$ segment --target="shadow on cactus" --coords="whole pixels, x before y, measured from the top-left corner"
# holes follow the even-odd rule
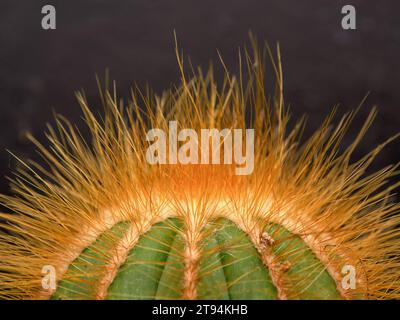
[[[131,102],[125,104],[117,97],[115,88],[99,90],[106,115],[96,118],[83,94],[76,94],[91,134],[91,142],[85,141],[77,129],[61,116],[56,116],[56,127],[48,129],[49,149],[31,137],[48,166],[23,161],[12,182],[13,196],[1,196],[0,202],[12,212],[0,214],[3,232],[0,236],[0,297],[4,299],[395,299],[400,297],[399,262],[399,205],[391,201],[391,193],[395,186],[385,184],[396,172],[396,166],[387,167],[367,177],[365,170],[387,141],[356,162],[349,162],[352,153],[376,115],[372,111],[352,144],[344,149],[341,141],[356,113],[345,114],[337,126],[332,126],[333,112],[318,131],[303,143],[299,143],[304,125],[303,119],[288,132],[289,115],[284,107],[282,74],[279,51],[274,60],[268,46],[261,52],[255,44],[252,56],[245,50],[239,55],[240,73],[238,78],[226,71],[224,81],[218,86],[211,69],[205,74],[200,70],[187,77],[184,71],[183,60],[177,51],[182,80],[181,85],[158,96],[134,89]],[[254,169],[249,175],[237,175],[234,162],[218,163],[224,156],[233,157],[225,152],[226,136],[205,142],[209,146],[217,144],[220,153],[213,163],[150,164],[146,156],[149,146],[146,136],[149,130],[156,128],[169,132],[171,120],[181,128],[190,128],[197,134],[203,129],[254,129]],[[276,79],[274,98],[268,98],[265,91],[264,64],[267,54],[271,57],[273,73]],[[179,139],[178,148],[188,143],[185,139]]]

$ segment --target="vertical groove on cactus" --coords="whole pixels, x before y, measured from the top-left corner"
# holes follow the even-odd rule
[[[277,299],[277,291],[270,277],[269,272],[264,265],[256,249],[248,236],[242,231],[232,222],[226,219],[223,219],[216,223],[220,224],[221,228],[216,234],[216,238],[221,248],[221,260],[229,292],[230,299]]]
[[[220,246],[216,237],[214,236],[209,236],[204,242],[203,247],[204,253],[200,263],[199,281],[198,286],[199,299],[220,299],[229,300],[231,297],[229,293],[229,286],[227,282],[227,278],[223,266],[222,255],[220,251]]]
[[[157,293],[162,276],[173,244],[177,234],[176,229],[180,221],[174,220],[169,220],[161,223],[154,226],[145,234],[140,238],[137,244],[129,253],[126,260],[120,267],[114,280],[108,289],[107,299],[153,299],[157,297]]]

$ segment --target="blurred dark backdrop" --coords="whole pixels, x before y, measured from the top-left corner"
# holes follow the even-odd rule
[[[43,134],[47,122],[52,123],[52,110],[61,113],[74,122],[80,121],[80,110],[74,98],[74,91],[84,89],[90,101],[96,101],[97,91],[95,73],[102,74],[108,67],[112,78],[116,80],[120,96],[129,97],[129,88],[135,82],[142,86],[148,83],[158,92],[180,80],[174,52],[173,30],[176,30],[180,46],[196,65],[206,67],[212,59],[218,65],[217,47],[222,54],[226,63],[233,71],[237,70],[237,48],[248,42],[248,30],[252,31],[259,39],[274,44],[279,41],[282,49],[286,100],[291,106],[295,119],[305,113],[309,115],[307,134],[315,130],[334,105],[340,103],[339,114],[355,108],[368,92],[371,92],[348,137],[351,141],[372,105],[379,105],[379,116],[355,155],[359,157],[387,138],[399,131],[400,73],[399,63],[400,51],[400,2],[396,0],[367,1],[353,0],[348,2],[357,8],[357,30],[347,32],[341,28],[341,7],[349,1],[320,0],[213,0],[191,1],[163,0],[92,0],[68,1],[0,0],[0,192],[9,192],[5,175],[11,175],[16,161],[7,153],[6,148],[24,158],[37,158],[34,149],[23,137],[24,131],[30,131],[41,140],[45,141]],[[41,30],[41,6],[51,4],[57,8],[57,29],[53,31]],[[386,148],[376,161],[372,170],[399,161],[399,141]]]

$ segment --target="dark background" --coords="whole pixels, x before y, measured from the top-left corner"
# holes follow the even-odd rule
[[[281,45],[285,80],[285,96],[294,114],[293,121],[303,114],[309,115],[307,134],[315,130],[334,105],[340,103],[339,114],[355,108],[366,94],[371,92],[349,133],[347,143],[353,138],[372,106],[379,105],[379,116],[355,155],[356,159],[399,131],[400,73],[399,65],[400,49],[400,1],[394,1],[275,0],[216,0],[188,1],[166,0],[124,0],[68,1],[0,0],[0,192],[9,193],[8,182],[4,176],[10,175],[16,164],[6,148],[24,158],[37,158],[34,149],[24,138],[24,131],[30,131],[41,140],[45,141],[43,134],[47,122],[52,123],[52,110],[65,115],[73,122],[78,122],[81,114],[73,92],[84,88],[90,101],[96,101],[97,91],[95,73],[103,74],[108,67],[112,78],[117,81],[119,93],[122,97],[129,97],[129,87],[136,82],[142,87],[147,83],[158,92],[180,80],[174,50],[173,30],[176,30],[180,46],[195,65],[206,67],[212,59],[219,72],[216,48],[220,50],[228,67],[235,72],[237,68],[237,48],[247,43],[249,29],[262,41],[266,40],[273,46],[278,40]],[[41,30],[41,7],[46,4],[56,5],[57,13],[57,30]],[[341,28],[341,7],[346,4],[355,5],[357,12],[357,30],[346,31]],[[398,162],[400,142],[396,141],[386,148],[377,159],[372,169]]]

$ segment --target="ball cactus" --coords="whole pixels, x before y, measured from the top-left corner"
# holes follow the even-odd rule
[[[351,154],[376,115],[372,111],[354,142],[344,150],[340,142],[355,113],[346,114],[333,130],[331,114],[318,131],[302,144],[298,143],[304,124],[302,120],[287,134],[288,114],[284,109],[282,72],[278,52],[278,63],[271,62],[276,78],[274,99],[266,97],[264,86],[264,60],[256,47],[253,59],[246,53],[239,79],[227,72],[222,85],[218,87],[211,69],[205,76],[200,70],[189,81],[182,70],[182,85],[159,96],[134,91],[130,102],[126,107],[113,90],[101,89],[101,99],[105,109],[103,120],[96,119],[83,93],[76,94],[92,136],[91,143],[84,139],[76,128],[61,116],[56,116],[56,129],[50,127],[48,135],[51,147],[47,148],[30,136],[48,165],[22,161],[16,177],[12,182],[14,196],[1,196],[0,202],[12,212],[0,214],[3,231],[0,235],[0,297],[6,299],[392,299],[400,297],[399,260],[399,205],[392,202],[389,196],[395,185],[382,186],[396,173],[395,165],[367,176],[364,171],[384,144],[356,162],[350,163]],[[146,132],[154,127],[169,131],[169,121],[176,121],[181,128],[192,128],[196,133],[205,128],[254,129],[254,171],[248,175],[236,175],[235,164],[173,164],[153,165],[146,161]],[[55,278],[55,286],[43,286],[52,274]],[[183,70],[183,60],[179,58],[179,66]]]

